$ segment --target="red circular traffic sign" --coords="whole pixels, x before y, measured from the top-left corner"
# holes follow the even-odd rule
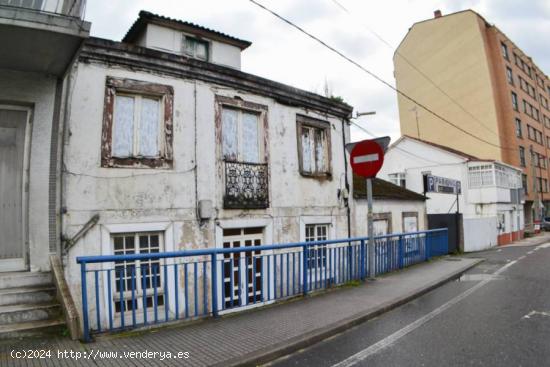
[[[358,175],[367,178],[374,178],[381,168],[384,160],[384,152],[381,146],[375,140],[365,140],[356,144],[353,148],[350,155],[350,161],[353,172]]]

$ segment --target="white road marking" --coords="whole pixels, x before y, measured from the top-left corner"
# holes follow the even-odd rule
[[[533,253],[533,250],[529,251],[526,253],[529,254],[529,255]]]
[[[372,153],[374,154],[370,154],[359,156],[354,157],[354,164],[366,163],[371,162],[377,161],[379,160],[379,156],[378,153]]]
[[[528,319],[532,316],[537,315],[546,316],[550,317],[550,312],[538,311],[537,311],[534,310],[529,313],[523,316],[522,318],[524,319]]]
[[[350,367],[364,360],[370,356],[390,346],[406,335],[420,327],[462,300],[494,279],[491,277],[480,282],[424,316],[376,343],[359,352],[336,364],[332,367]],[[517,262],[519,260],[515,260],[508,263],[497,270],[493,275],[496,276],[498,275]]]
[[[518,261],[523,259],[527,256],[523,255],[517,259]]]
[[[547,243],[540,245],[536,248],[542,248],[540,249],[548,248],[550,247],[550,243]]]

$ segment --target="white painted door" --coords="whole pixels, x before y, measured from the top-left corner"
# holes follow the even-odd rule
[[[27,117],[27,111],[0,109],[0,237],[0,271],[12,271],[25,269],[25,258],[23,218],[24,213],[23,204],[23,184],[25,132]]]
[[[261,276],[262,266],[262,261],[260,257],[260,251],[250,251],[245,253],[238,253],[224,254],[223,261],[223,309],[227,309],[261,302],[262,288]],[[246,248],[263,245],[263,227],[253,227],[249,228],[245,228],[223,229],[223,248]]]

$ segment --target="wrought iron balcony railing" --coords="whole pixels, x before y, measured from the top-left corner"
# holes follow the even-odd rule
[[[249,163],[235,162],[225,161],[225,185],[224,208],[231,209],[260,209],[269,207],[268,170],[267,164]]]

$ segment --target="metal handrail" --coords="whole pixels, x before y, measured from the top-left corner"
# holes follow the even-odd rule
[[[145,254],[125,255],[108,255],[86,256],[80,256],[76,258],[76,263],[93,263],[123,261],[144,260],[152,260],[164,258],[189,257],[194,256],[199,256],[230,253],[237,253],[251,251],[262,251],[315,246],[351,242],[367,241],[369,237],[354,237],[350,238],[339,239],[308,242],[300,242],[281,244],[277,244],[256,246],[249,248],[214,248],[191,250],[174,251]],[[399,233],[385,235],[375,236],[375,240],[405,236],[411,236],[429,233],[442,232],[447,231],[447,228],[442,228],[423,231]]]
[[[198,317],[199,293],[203,296],[201,316],[218,316],[219,311],[246,306],[260,302],[269,302],[288,297],[307,294],[311,291],[344,284],[350,281],[366,279],[368,269],[367,236],[340,239],[232,248],[217,248],[125,255],[79,256],[75,261],[80,265],[83,320],[83,340],[90,341],[89,300],[87,274],[93,275],[91,286],[92,293],[95,298],[95,322],[98,333],[103,329],[101,315],[108,315],[108,330],[122,330],[132,327],[191,317],[188,302],[190,298],[194,301],[194,316]],[[448,252],[448,234],[445,228],[440,229],[375,236],[373,269],[376,274],[388,273]],[[99,263],[115,263],[115,268],[88,269],[87,265]],[[186,258],[203,257],[190,262],[161,262],[160,259]],[[140,301],[142,305],[142,323],[137,323],[136,308]],[[164,320],[158,317],[159,297],[162,297]],[[185,303],[184,316],[180,313],[179,303],[181,291]],[[115,326],[113,315],[119,312],[119,326]],[[282,250],[291,248],[299,250],[290,252],[274,252],[269,250]],[[237,253],[250,253],[244,256],[217,256]],[[106,304],[100,304],[100,293],[105,295]],[[147,321],[151,306],[154,313],[152,319]],[[125,318],[130,313],[132,321],[125,324]],[[113,299],[120,311],[113,311]],[[233,289],[237,289],[238,303],[234,305],[236,295]],[[100,282],[107,286],[100,292]],[[231,294],[229,307],[227,303],[227,295]],[[202,284],[200,291],[197,287],[199,280]],[[233,274],[227,278],[226,272]],[[250,296],[250,286],[254,292]],[[336,244],[342,246],[326,246]]]

